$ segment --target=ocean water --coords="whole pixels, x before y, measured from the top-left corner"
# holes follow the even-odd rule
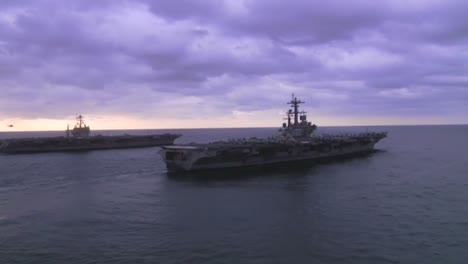
[[[390,135],[376,145],[380,152],[362,157],[298,167],[232,172],[217,172],[206,175],[168,175],[157,148],[42,154],[0,155],[0,263],[468,263],[468,126],[395,126],[367,128],[371,131],[386,130]],[[126,131],[135,134],[171,132],[184,134],[175,143],[200,142],[237,137],[263,137],[273,135],[276,131],[271,128],[250,129],[206,129]],[[30,132],[26,133],[0,133],[0,137],[51,136],[61,132]],[[323,128],[318,132],[363,131],[363,127],[349,128]],[[119,134],[125,131],[99,131],[103,134]]]

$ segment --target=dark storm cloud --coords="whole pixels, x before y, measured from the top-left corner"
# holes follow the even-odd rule
[[[152,1],[150,0],[145,2],[150,5],[153,12],[158,15],[164,17],[177,20],[191,19],[204,20],[206,19],[208,21],[223,14],[224,5],[223,1],[211,0],[182,0],[174,1],[168,0]]]
[[[385,19],[385,5],[374,1],[355,1],[347,5],[340,1],[328,1],[324,2],[312,1],[303,1],[291,0],[286,4],[281,0],[263,1],[224,1],[198,1],[173,1],[167,0],[163,1],[149,2],[155,14],[171,19],[193,19],[198,22],[223,27],[224,30],[231,30],[240,34],[255,35],[269,37],[277,41],[282,41],[288,44],[307,44],[311,42],[320,42],[352,37],[354,31],[366,27],[374,26]]]
[[[157,111],[161,116],[196,115],[194,109],[217,110],[216,114],[279,108],[293,91],[306,99],[317,114],[342,115],[371,115],[428,116],[441,114],[466,123],[468,71],[468,24],[464,12],[468,7],[466,1],[325,1],[287,1],[235,0],[125,1],[94,1],[24,0],[26,1],[0,1],[0,83],[4,95],[0,99],[0,113],[22,117],[58,116],[59,109],[68,109],[72,100],[74,108],[96,112],[117,113],[134,112],[141,114],[153,112],[162,106],[179,107],[179,111]],[[177,105],[176,98],[180,99],[184,105]],[[214,103],[204,104],[203,99]]]

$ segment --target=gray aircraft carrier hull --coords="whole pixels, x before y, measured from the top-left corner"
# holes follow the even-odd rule
[[[137,148],[158,146],[167,145],[172,145],[175,139],[181,136],[178,134],[155,134],[153,135],[132,135],[110,136],[93,136],[86,138],[48,137],[50,138],[28,138],[8,139],[0,141],[0,153],[11,154],[33,153],[54,152],[63,152],[82,151],[97,150],[114,149]]]
[[[254,166],[267,166],[284,163],[303,162],[311,162],[360,155],[375,152],[374,146],[377,142],[364,143],[355,143],[345,146],[317,146],[310,144],[303,144],[291,146],[285,145],[263,145],[251,147],[249,146],[233,146],[229,147],[223,146],[219,148],[212,146],[198,146],[186,147],[186,150],[178,146],[162,146],[162,154],[165,159],[167,168],[169,172],[190,171],[197,171],[230,168],[238,168]],[[175,156],[171,159],[171,153],[176,153],[179,157]]]

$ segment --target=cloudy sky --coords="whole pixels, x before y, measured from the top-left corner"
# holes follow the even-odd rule
[[[88,117],[87,121],[94,129],[131,128],[221,127],[279,126],[292,92],[308,103],[302,106],[309,114],[309,118],[318,125],[427,124],[468,123],[468,1],[432,0],[350,1],[334,0],[322,1],[300,0],[76,0],[0,0],[0,130],[64,129],[67,123],[73,124],[73,116],[78,112]]]

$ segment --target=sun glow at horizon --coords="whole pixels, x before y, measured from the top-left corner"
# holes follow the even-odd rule
[[[179,129],[202,128],[224,128],[247,127],[280,127],[284,121],[276,110],[270,110],[268,111],[246,112],[234,112],[230,115],[205,118],[180,119],[170,118],[148,118],[124,116],[104,116],[97,118],[85,118],[85,123],[93,130],[110,130],[155,129]],[[310,121],[320,126],[374,126],[397,125],[438,125],[463,124],[454,120],[449,120],[439,117],[400,117],[394,116],[382,117],[378,116],[372,117],[340,116],[321,116]],[[65,119],[49,119],[45,118],[37,119],[28,119],[14,118],[12,119],[0,119],[3,123],[0,132],[39,131],[65,131],[68,124],[72,129],[75,124],[75,120]],[[8,127],[10,123],[14,127]]]

